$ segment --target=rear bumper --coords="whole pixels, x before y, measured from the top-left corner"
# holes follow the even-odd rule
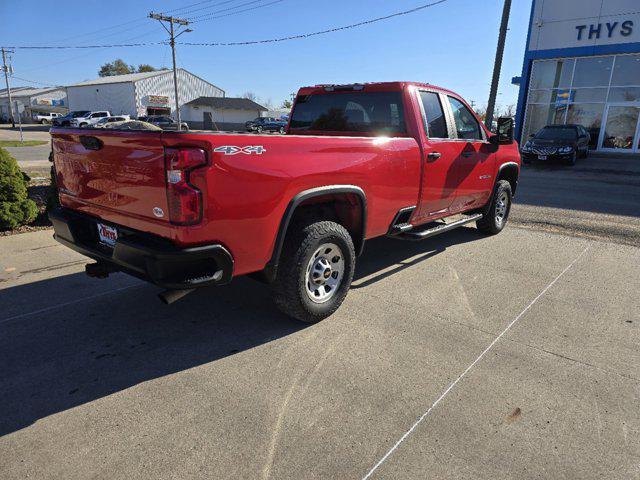
[[[78,213],[68,209],[62,208],[48,213],[54,227],[54,238],[62,244],[117,271],[121,271],[168,289],[182,289],[213,285],[222,285],[230,282],[233,274],[233,258],[224,246],[217,244],[186,248],[178,248],[166,239],[115,225],[118,230],[119,237],[113,249],[98,242],[97,222],[109,224],[94,217]]]

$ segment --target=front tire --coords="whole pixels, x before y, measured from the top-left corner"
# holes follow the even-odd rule
[[[584,151],[582,158],[586,159],[587,158],[588,158],[590,152],[590,148],[587,146]]]
[[[576,164],[578,154],[575,150],[571,157],[567,160],[567,164],[570,166],[575,166]]]
[[[263,128],[262,126],[258,126],[256,129],[256,131],[259,135],[260,134],[263,132]]]
[[[355,250],[350,234],[342,225],[329,221],[320,221],[300,227],[292,226],[293,230],[287,235],[276,279],[273,286],[274,300],[277,307],[284,313],[305,323],[315,323],[328,317],[339,308],[347,294],[353,277],[355,265]]]
[[[510,183],[505,180],[499,180],[496,185],[491,202],[483,218],[476,222],[478,230],[486,234],[493,235],[501,232],[507,223],[512,201],[512,192]]]

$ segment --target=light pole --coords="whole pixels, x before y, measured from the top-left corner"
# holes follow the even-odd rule
[[[2,48],[2,52],[3,68],[5,79],[7,91],[8,101],[8,112],[11,119],[12,128],[15,128],[15,118],[13,112],[13,106],[12,102],[11,91],[8,76],[9,70],[9,66],[7,65],[6,58],[6,52],[5,48]]]
[[[485,120],[485,124],[491,131],[499,82],[507,31],[512,0],[505,0],[500,28],[495,60],[491,87]]]

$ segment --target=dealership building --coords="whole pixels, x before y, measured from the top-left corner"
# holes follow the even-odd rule
[[[82,82],[66,87],[69,110],[87,110],[92,111],[107,110],[113,115],[127,114],[136,117],[146,115],[168,115],[175,116],[175,105],[173,73],[170,69],[157,71],[102,77],[92,80]],[[178,69],[177,73],[178,81],[178,100],[182,112],[184,105],[200,97],[224,97],[226,92],[216,86],[183,69]]]
[[[521,86],[516,119],[516,136],[521,142],[546,124],[582,124],[591,132],[591,149],[605,152],[640,153],[640,0],[533,0],[523,71],[519,81]]]

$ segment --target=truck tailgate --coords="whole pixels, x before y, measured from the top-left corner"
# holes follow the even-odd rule
[[[52,131],[55,170],[57,183],[63,205],[66,198],[71,201],[93,207],[106,213],[115,212],[129,216],[147,219],[162,223],[168,223],[166,189],[164,151],[160,132],[130,132],[102,130],[71,130],[67,132]]]

